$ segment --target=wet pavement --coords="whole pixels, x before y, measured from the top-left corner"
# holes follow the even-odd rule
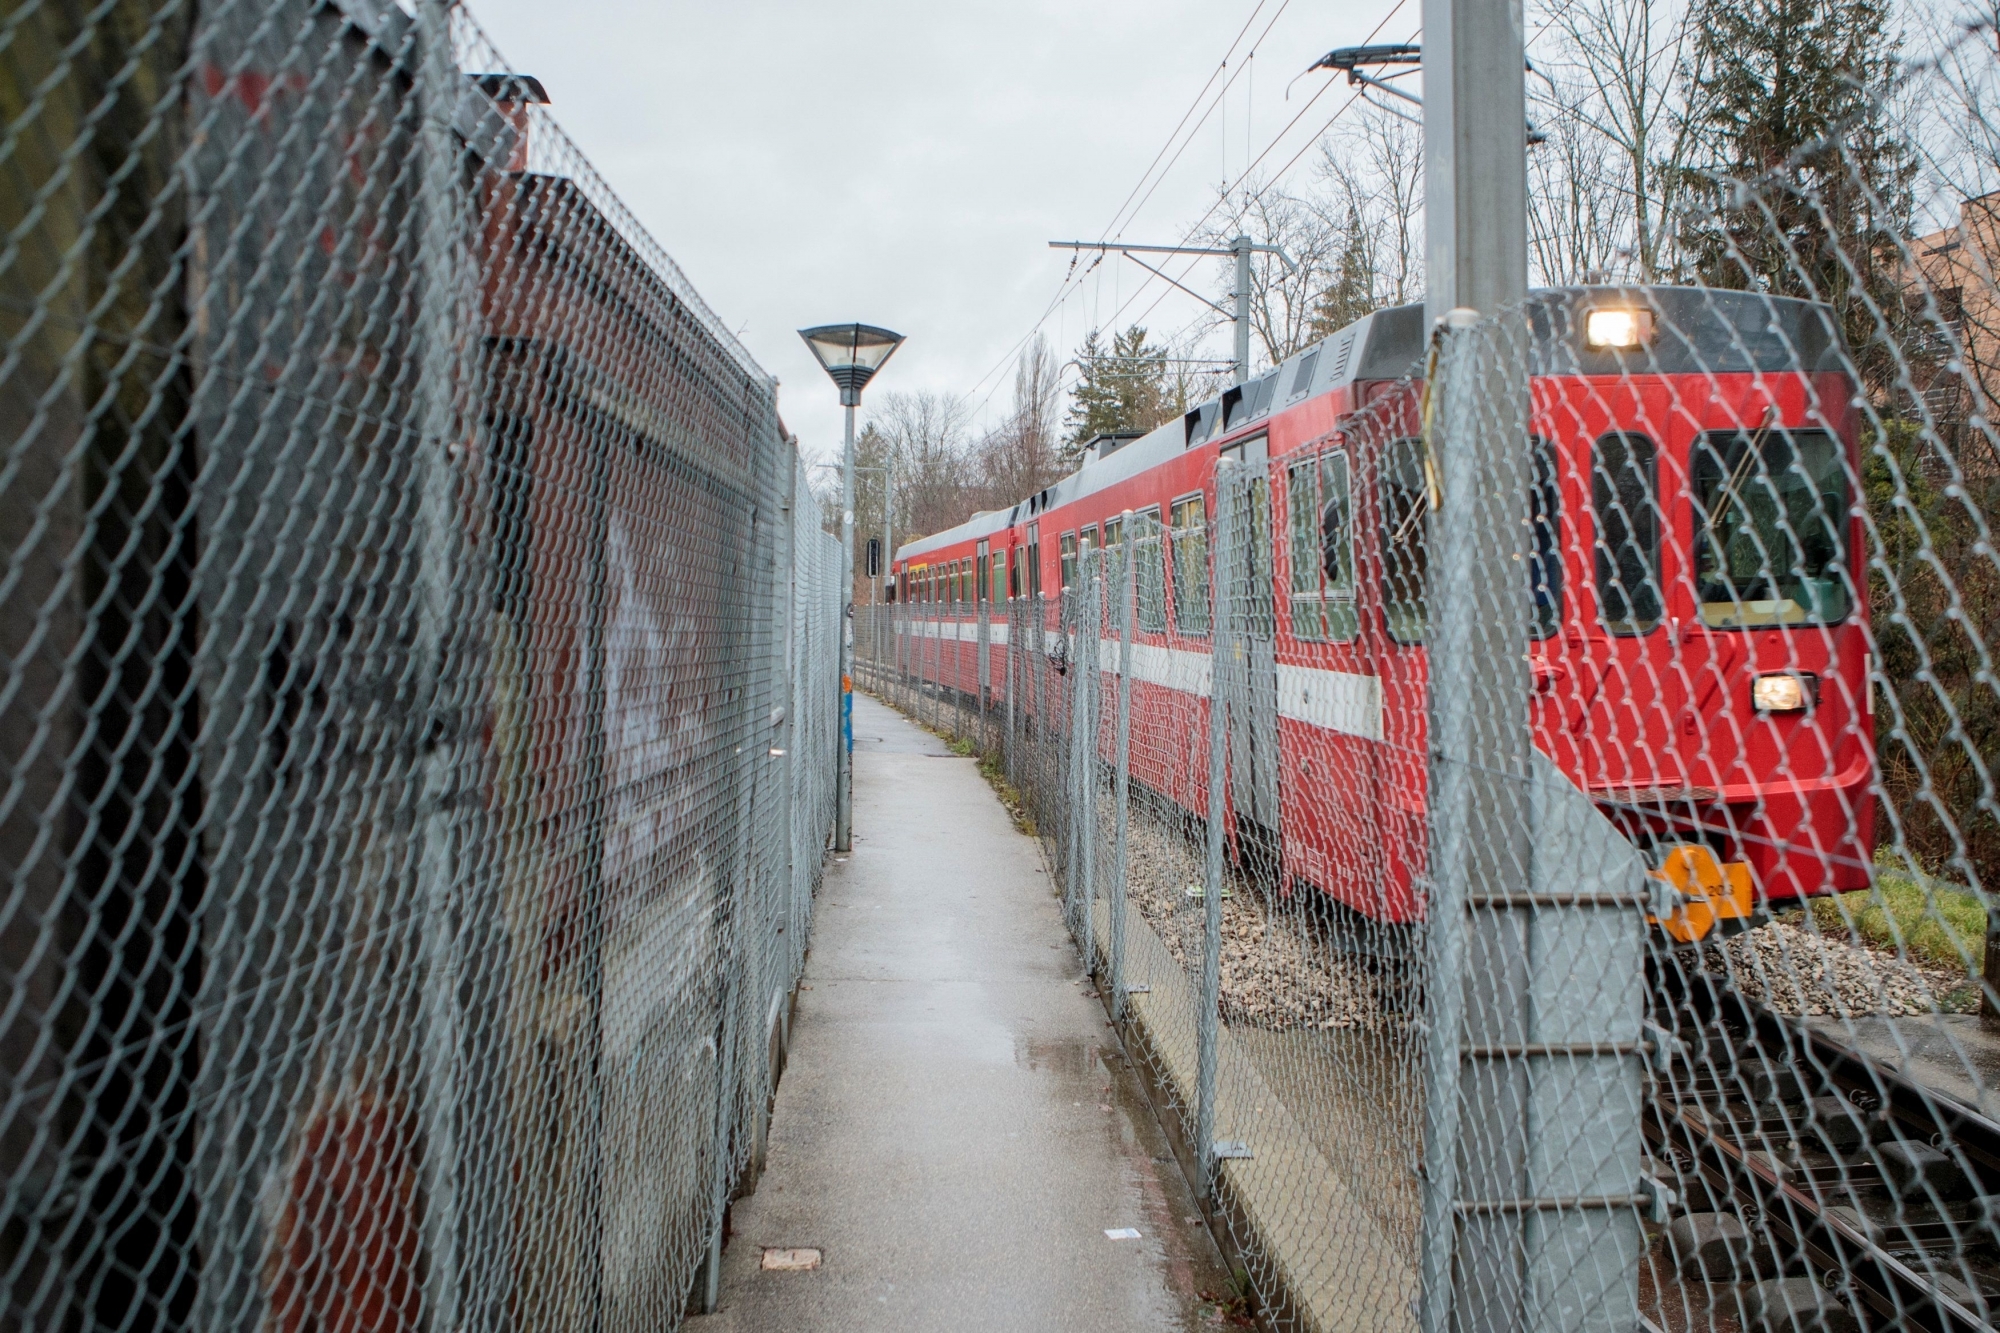
[[[768,1165],[753,1195],[735,1204],[718,1313],[689,1321],[691,1329],[788,1333],[793,1330],[1160,1330],[1222,1327],[1202,1295],[1227,1290],[1225,1271],[1068,936],[1033,841],[1018,833],[973,764],[873,700],[856,698],[855,854],[829,867],[770,1134]],[[818,1248],[818,1269],[770,1272],[759,1266],[765,1249]]]

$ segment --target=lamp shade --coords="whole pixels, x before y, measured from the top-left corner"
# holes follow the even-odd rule
[[[863,388],[903,341],[903,336],[885,329],[858,323],[844,323],[803,329],[799,332],[823,368],[840,388],[842,405],[857,405]]]

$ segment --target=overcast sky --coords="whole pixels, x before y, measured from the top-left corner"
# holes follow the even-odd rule
[[[1098,239],[1254,14],[1230,71],[1235,84],[1218,104],[1218,78],[1189,122],[1208,117],[1122,234],[1127,241],[1175,242],[1212,202],[1217,184],[1275,141],[1264,169],[1283,165],[1349,97],[1346,87],[1328,88],[1285,139],[1278,133],[1328,81],[1323,72],[1292,80],[1330,47],[1360,43],[1394,10],[1377,41],[1412,39],[1418,0],[1355,0],[1339,5],[1249,0],[927,0],[751,0],[645,3],[635,0],[467,0],[512,65],[543,80],[565,129],[768,371],[780,378],[781,411],[809,456],[837,454],[841,425],[835,392],[794,332],[805,325],[853,319],[889,326],[910,339],[872,388],[970,392],[989,415],[1005,408],[1012,379],[1008,356],[1060,290],[1070,257],[1047,249],[1049,239]],[[1064,355],[1147,277],[1130,260],[1102,265],[1043,327]],[[1172,293],[1145,321],[1170,332],[1201,313],[1193,299]],[[1164,287],[1157,283],[1118,322],[1141,313]]]

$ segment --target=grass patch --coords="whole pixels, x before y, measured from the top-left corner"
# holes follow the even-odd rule
[[[1977,895],[1961,887],[1929,879],[1919,880],[1900,867],[1878,863],[1874,888],[1812,900],[1807,909],[1822,932],[1856,939],[1878,948],[1892,949],[1923,965],[1980,975],[1985,961],[1986,907]]]
[[[978,771],[994,790],[1017,830],[1031,837],[1036,836],[1038,831],[1034,819],[1027,811],[1020,792],[1005,776],[1004,763],[999,751],[980,754]]]

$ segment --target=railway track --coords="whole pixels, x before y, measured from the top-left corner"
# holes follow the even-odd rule
[[[1778,1329],[1971,1331],[1990,1328],[2000,1304],[2000,1124],[1953,1098],[1921,1085],[1802,1020],[1780,1017],[1703,972],[1687,972],[1654,989],[1657,1023],[1679,1041],[1657,1074],[1644,1132],[1658,1178],[1678,1183],[1680,1213],[1668,1229],[1664,1256],[1684,1286],[1707,1287],[1710,1310],[1743,1311],[1752,1325]],[[1724,1288],[1743,1283],[1740,1308]]]

